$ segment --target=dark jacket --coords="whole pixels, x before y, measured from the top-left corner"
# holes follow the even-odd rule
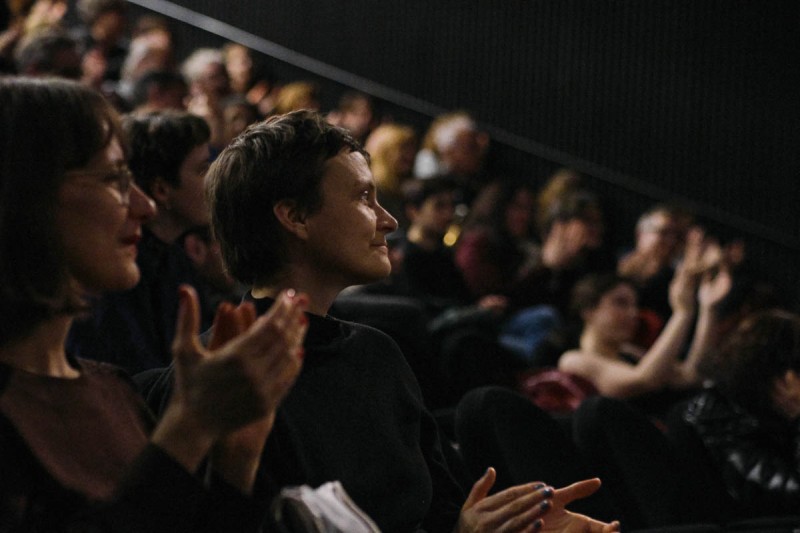
[[[727,398],[719,390],[711,388],[702,392],[689,403],[684,414],[684,420],[694,427],[723,479],[729,493],[742,506],[741,511],[746,516],[796,514],[800,506],[800,420],[788,421],[765,416],[756,416]]]

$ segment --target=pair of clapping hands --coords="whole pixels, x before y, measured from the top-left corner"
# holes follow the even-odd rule
[[[736,248],[725,249],[714,239],[707,236],[701,228],[695,227],[688,232],[683,258],[677,269],[670,287],[670,302],[673,309],[685,308],[692,310],[697,302],[702,308],[709,309],[718,305],[731,289],[732,281],[731,269],[734,252],[738,255],[741,244],[735,243]]]
[[[303,356],[303,341],[307,328],[307,319],[304,312],[308,305],[308,297],[290,290],[281,292],[268,312],[257,319],[254,306],[248,302],[237,307],[224,302],[217,310],[212,337],[207,348],[203,347],[198,336],[200,322],[198,296],[189,286],[182,286],[179,291],[180,302],[175,337],[172,347],[175,371],[174,391],[170,402],[151,440],[192,473],[211,451],[211,467],[229,483],[246,493],[251,491],[264,442],[271,430],[278,406],[290,389],[301,369]]]
[[[620,531],[620,522],[605,523],[580,514],[567,511],[564,507],[575,500],[587,497],[597,491],[602,483],[597,478],[581,481],[560,489],[555,489],[539,482],[530,483],[509,488],[490,496],[488,494],[496,479],[496,472],[490,467],[485,474],[475,483],[462,509],[455,533],[492,532],[507,532],[530,533],[541,531],[567,533],[611,533]]]

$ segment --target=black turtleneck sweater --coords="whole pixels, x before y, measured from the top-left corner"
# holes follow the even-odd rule
[[[304,345],[305,355],[303,370],[279,409],[274,428],[266,444],[258,482],[267,494],[275,497],[282,487],[305,484],[315,487],[327,481],[339,480],[353,500],[374,520],[383,532],[452,531],[463,503],[463,493],[450,474],[441,450],[436,423],[424,407],[416,379],[394,341],[376,328],[309,314],[309,327]],[[158,410],[164,405],[171,382],[170,371],[162,376],[146,393],[149,404]],[[254,300],[259,315],[266,312],[273,300]]]

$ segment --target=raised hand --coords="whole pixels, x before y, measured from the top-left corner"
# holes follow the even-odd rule
[[[243,492],[249,492],[254,482],[263,447],[272,429],[276,413],[273,409],[263,418],[225,435],[215,445],[212,456],[212,467],[222,475],[231,485],[239,487]],[[216,349],[245,332],[256,320],[255,308],[247,302],[235,308],[230,304],[221,304],[215,319],[212,337],[209,343],[209,349]],[[290,340],[290,344],[298,357],[302,359],[302,344],[305,328],[301,327],[294,330],[294,338]],[[306,295],[295,296],[288,293],[289,298],[297,299],[298,323],[305,324],[306,318],[301,314],[307,303]]]
[[[301,317],[303,304],[283,292],[268,313],[257,319],[242,333],[213,350],[205,349],[198,339],[199,307],[195,291],[186,285],[180,288],[180,306],[173,349],[176,379],[172,400],[153,436],[153,440],[187,468],[192,471],[221,436],[272,414],[292,385],[301,367],[301,345],[306,326]],[[220,321],[235,332],[243,325],[236,322],[243,317],[229,317],[230,309],[222,308]]]

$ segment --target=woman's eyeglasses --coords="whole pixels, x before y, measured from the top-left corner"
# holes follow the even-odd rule
[[[97,176],[101,178],[100,182],[94,179],[94,183],[101,184],[105,186],[114,193],[121,205],[128,206],[130,203],[131,190],[135,184],[133,175],[127,166],[120,166],[115,168],[102,170],[75,170],[67,172],[66,176],[86,177]]]

